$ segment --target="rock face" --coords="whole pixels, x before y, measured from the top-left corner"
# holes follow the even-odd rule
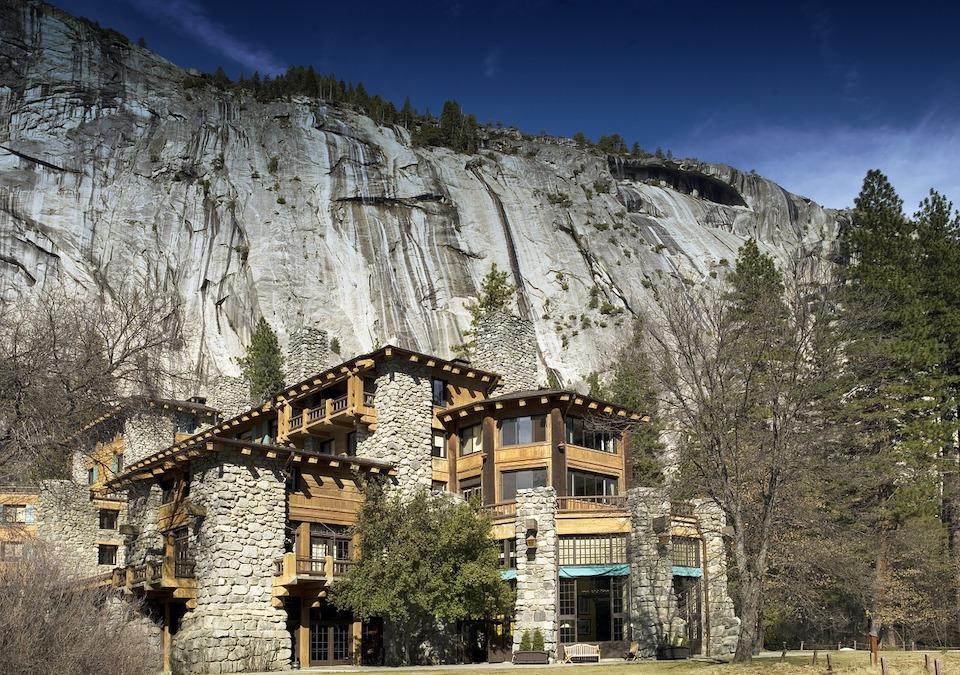
[[[467,156],[442,148],[412,149],[406,129],[381,126],[352,110],[305,98],[261,103],[248,95],[184,86],[185,71],[118,35],[31,0],[0,0],[0,293],[8,302],[58,282],[95,293],[127,283],[168,289],[183,298],[191,327],[191,355],[203,375],[238,374],[235,362],[260,315],[267,317],[284,343],[301,325],[318,325],[339,338],[345,357],[389,341],[426,352],[448,355],[470,320],[465,308],[494,261],[518,287],[517,310],[534,324],[539,360],[569,386],[606,364],[636,314],[655,309],[658,288],[697,286],[724,274],[746,237],[757,237],[763,248],[784,262],[799,255],[817,265],[831,248],[838,216],[753,174],[695,161],[620,163],[561,139],[527,138],[489,129],[482,156]]]

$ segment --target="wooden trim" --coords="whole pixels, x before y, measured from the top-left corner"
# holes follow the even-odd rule
[[[483,461],[481,483],[483,498],[482,503],[487,505],[496,503],[496,466],[495,456],[496,429],[493,417],[484,417],[482,430],[483,446]]]
[[[567,495],[566,456],[562,446],[565,439],[565,426],[562,411],[558,408],[552,408],[550,412],[551,462],[552,472],[551,483],[559,497]]]

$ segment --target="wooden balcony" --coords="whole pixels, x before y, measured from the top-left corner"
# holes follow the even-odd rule
[[[150,593],[154,594],[158,592],[170,594],[175,598],[195,599],[196,588],[195,573],[195,563],[191,560],[174,560],[171,555],[161,559],[150,560],[145,563],[115,569],[112,574],[112,585],[130,592]]]
[[[366,425],[373,430],[376,423],[376,412],[374,406],[374,394],[369,391],[349,391],[344,394],[330,398],[323,399],[319,405],[292,411],[287,432],[288,436],[300,436],[313,433],[321,435],[333,425],[352,426],[358,421]]]
[[[516,515],[516,501],[510,501],[500,502],[483,506],[479,510],[492,520],[497,520],[503,518],[514,518]]]
[[[557,498],[557,510],[562,512],[565,511],[574,511],[578,512],[589,511],[622,511],[627,509],[627,497],[624,493],[619,495],[589,496],[561,496]]]
[[[291,552],[274,560],[274,586],[288,587],[308,583],[330,585],[339,578],[344,577],[356,562],[352,560],[338,560],[331,556],[320,558],[303,557]]]

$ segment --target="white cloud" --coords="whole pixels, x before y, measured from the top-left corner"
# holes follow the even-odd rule
[[[492,78],[496,76],[498,67],[500,54],[499,49],[493,48],[488,51],[484,59],[484,68],[483,73],[486,78]]]
[[[880,126],[869,128],[844,127],[806,130],[771,127],[725,134],[710,134],[704,127],[696,134],[670,146],[677,155],[730,164],[742,170],[754,169],[760,174],[777,182],[790,191],[810,198],[827,206],[838,208],[852,206],[867,170],[877,168],[885,173],[904,201],[906,211],[911,214],[932,186],[960,203],[960,123],[937,120],[929,117],[911,127]],[[716,132],[716,126],[707,124],[711,131]]]
[[[232,34],[224,25],[211,18],[202,6],[190,0],[126,0],[129,4],[139,11],[153,19],[168,22],[180,32],[193,38],[210,49],[219,53],[250,71],[258,70],[262,74],[276,75],[286,70],[285,63],[268,50],[246,42]]]

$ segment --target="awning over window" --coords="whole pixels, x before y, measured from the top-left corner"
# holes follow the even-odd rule
[[[673,576],[692,577],[702,577],[702,569],[698,567],[672,566],[672,572]]]
[[[567,566],[560,566],[559,578],[569,578],[603,576],[629,576],[629,565],[625,564],[608,564],[606,565],[589,565]]]
[[[501,570],[500,573],[501,579],[505,581],[514,580],[517,578],[517,569],[508,569],[506,570]]]

